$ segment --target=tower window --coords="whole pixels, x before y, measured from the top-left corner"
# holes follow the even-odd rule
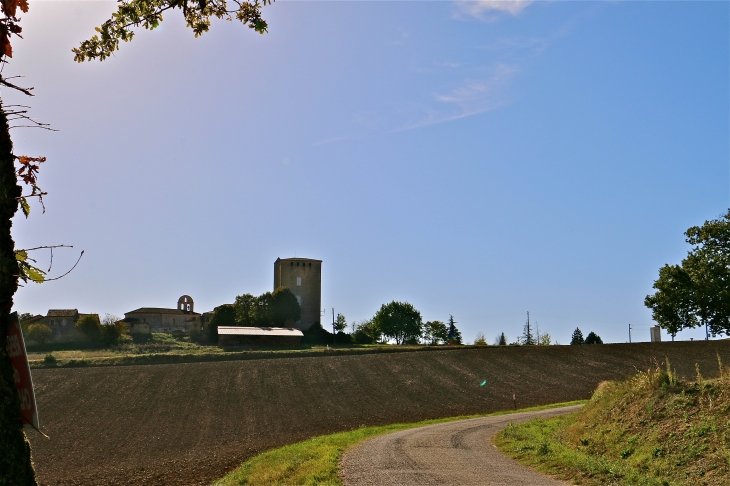
[[[297,295],[296,297],[298,304],[302,305],[301,304],[301,296]]]
[[[299,286],[301,286],[302,282],[302,278],[301,277],[297,277],[296,285]]]

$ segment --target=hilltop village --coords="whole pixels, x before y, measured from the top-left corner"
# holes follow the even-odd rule
[[[215,309],[200,313],[195,311],[194,299],[189,295],[182,295],[174,308],[156,307],[142,307],[125,313],[124,318],[112,324],[123,325],[128,333],[134,337],[142,337],[155,333],[167,333],[179,338],[186,337],[201,332],[214,316]],[[320,320],[321,298],[321,260],[302,258],[278,258],[274,263],[273,290],[284,286],[294,295],[301,310],[301,317],[297,322],[292,322],[289,334],[299,336]],[[23,321],[24,328],[34,324],[44,324],[52,331],[46,342],[67,343],[88,339],[78,328],[77,323],[86,316],[92,316],[100,322],[98,314],[80,312],[75,309],[51,309],[44,315],[27,316]],[[256,328],[244,331],[220,329],[221,334],[226,334],[226,339],[230,340],[233,335],[245,333],[249,336],[262,336],[279,334],[283,331],[271,328]]]

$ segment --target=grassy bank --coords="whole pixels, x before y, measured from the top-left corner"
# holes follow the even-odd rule
[[[720,377],[712,380],[705,380],[697,367],[697,377],[692,381],[680,381],[667,362],[662,369],[658,366],[622,382],[605,382],[600,384],[590,401],[580,412],[551,419],[541,419],[507,427],[495,437],[495,444],[504,452],[522,463],[547,473],[585,485],[614,484],[658,486],[683,485],[728,485],[730,476],[730,370],[723,367],[718,357]]]
[[[215,483],[214,486],[255,485],[261,484],[274,485],[337,485],[342,484],[338,474],[340,457],[346,450],[371,437],[401,430],[439,423],[480,417],[546,409],[586,403],[583,401],[574,401],[512,411],[499,412],[486,415],[476,415],[430,420],[413,423],[394,424],[385,426],[363,427],[355,430],[318,437],[305,441],[271,450],[254,457],[247,461],[234,471]]]

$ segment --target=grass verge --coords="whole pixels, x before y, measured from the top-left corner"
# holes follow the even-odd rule
[[[342,485],[339,475],[339,459],[346,450],[371,437],[401,430],[434,424],[466,419],[528,411],[533,411],[587,403],[583,400],[527,408],[514,411],[505,411],[482,415],[475,415],[428,420],[414,423],[395,424],[383,426],[363,427],[353,430],[314,438],[268,451],[251,458],[231,473],[214,483],[214,486],[257,485]]]
[[[577,413],[549,419],[538,419],[517,425],[511,424],[495,436],[495,443],[502,452],[524,464],[546,473],[584,485],[614,484],[650,486],[701,485],[713,486],[728,485],[730,476],[730,371],[720,363],[720,377],[713,380],[703,379],[698,369],[695,382],[680,382],[667,361],[665,370],[658,366],[622,382],[604,382],[598,387],[589,403]]]

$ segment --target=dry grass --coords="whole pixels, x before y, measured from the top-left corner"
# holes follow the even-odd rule
[[[703,378],[697,365],[694,381],[681,381],[671,367],[669,360],[621,382],[602,382],[595,391],[589,404],[576,414],[555,419],[541,420],[508,427],[495,440],[501,449],[521,462],[580,484],[679,485],[702,485],[715,486],[728,485],[730,476],[730,370],[723,366],[718,355],[718,378],[710,380]]]

